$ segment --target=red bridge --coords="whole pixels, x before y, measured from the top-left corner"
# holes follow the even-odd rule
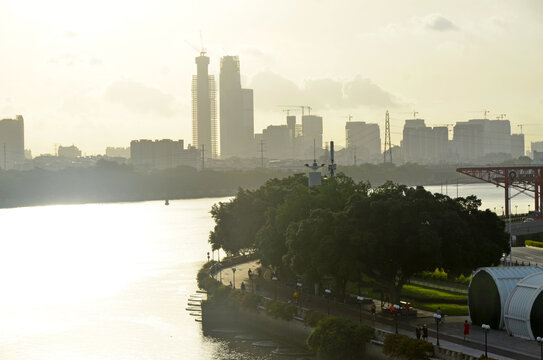
[[[509,201],[511,197],[510,191],[511,187],[519,191],[519,193],[525,193],[534,198],[535,211],[541,211],[543,203],[543,166],[498,166],[496,167],[477,167],[457,168],[457,172],[464,174],[495,185],[505,189],[505,215],[509,217]]]

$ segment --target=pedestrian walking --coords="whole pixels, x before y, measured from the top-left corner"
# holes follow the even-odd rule
[[[246,287],[243,281],[241,284],[241,290],[244,291],[246,290]]]
[[[230,288],[233,288],[233,285],[231,280],[229,283]]]
[[[415,330],[416,334],[416,338],[420,340],[421,336],[421,329],[419,325],[417,325]]]
[[[372,301],[371,310],[372,320],[375,320],[376,310],[375,302],[374,304]]]
[[[469,341],[470,325],[467,320],[465,320],[464,325],[464,341]]]
[[[427,341],[428,335],[428,328],[426,324],[424,324],[422,330],[422,337],[424,341]]]

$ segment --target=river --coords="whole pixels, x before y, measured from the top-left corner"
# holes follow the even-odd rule
[[[0,210],[0,360],[123,359],[261,359],[269,357],[233,347],[230,342],[203,336],[200,324],[185,310],[189,297],[197,291],[195,275],[205,260],[208,249],[207,237],[214,224],[208,212],[213,204],[226,198],[172,200],[169,207],[158,201],[128,203],[41,206]],[[483,207],[500,210],[503,203],[503,190],[484,184],[458,186],[458,196],[466,196],[474,192],[483,198]],[[515,197],[519,213],[527,210],[530,197]],[[443,192],[456,197],[456,185],[449,185]],[[428,187],[432,192],[441,192],[441,186]]]
[[[262,359],[267,357],[233,347],[229,342],[203,336],[200,324],[186,310],[188,298],[196,292],[195,274],[206,259],[208,248],[207,237],[213,225],[209,212],[212,204],[224,199],[172,200],[169,206],[156,202],[43,206],[0,210],[0,360],[112,359]]]

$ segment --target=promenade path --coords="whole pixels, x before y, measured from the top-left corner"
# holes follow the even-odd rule
[[[465,320],[469,320],[467,316],[449,316],[445,316],[445,321],[439,325],[440,347],[477,357],[484,353],[484,333],[479,326],[472,326],[469,341],[463,341],[463,324]],[[540,348],[538,342],[511,337],[504,331],[492,330],[488,333],[488,353],[490,357],[501,360],[533,360],[540,359]],[[338,316],[344,316],[356,321],[360,320],[360,309],[358,304],[346,304],[334,301],[329,301],[319,296],[311,296],[310,302],[303,294],[304,301],[302,306],[307,309],[315,310],[325,313],[329,310],[331,315]],[[429,341],[436,344],[436,325],[432,313],[426,311],[418,310],[418,317],[401,317],[398,323],[398,332],[415,338],[415,326],[426,324],[429,328]],[[283,302],[292,301],[293,288],[271,280],[270,272],[265,272],[260,279],[253,279],[256,291],[258,281],[258,293],[263,296],[272,299],[277,296],[278,300]],[[391,333],[395,331],[395,323],[391,316],[378,312],[376,319],[372,321],[371,314],[366,310],[362,310],[362,322],[372,326],[377,329]],[[242,282],[246,285],[246,291],[253,291],[248,272],[249,268],[254,272],[259,266],[257,260],[236,265],[235,280],[235,286],[238,290]],[[217,279],[222,278],[222,283],[226,285],[234,282],[232,268],[226,268],[216,275]],[[380,301],[374,300],[377,309],[380,309]]]

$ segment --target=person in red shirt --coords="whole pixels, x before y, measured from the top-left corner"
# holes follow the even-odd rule
[[[470,325],[467,320],[465,320],[464,327],[464,341],[468,340],[469,339]]]

